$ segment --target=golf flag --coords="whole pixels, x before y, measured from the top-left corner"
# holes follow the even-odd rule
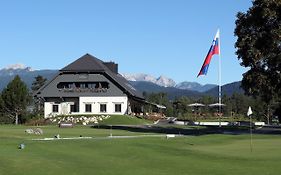
[[[251,107],[249,106],[247,114],[247,116],[251,116],[249,115],[253,114]]]
[[[219,43],[219,29],[218,29],[214,39],[208,53],[202,66],[200,71],[197,76],[198,78],[201,75],[206,75],[207,73],[210,62],[213,55],[218,54],[218,55],[220,54]]]

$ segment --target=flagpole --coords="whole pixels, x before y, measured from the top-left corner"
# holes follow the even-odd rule
[[[218,107],[219,123],[219,127],[221,127],[221,107],[222,105],[221,100],[222,102],[221,95],[221,59],[220,48],[220,44],[219,27],[217,31],[217,32],[213,41],[210,49],[205,59],[200,71],[197,76],[198,78],[201,75],[206,75],[208,70],[208,67],[210,63],[210,61],[213,55],[218,54],[219,58],[219,64],[218,79],[219,83],[218,84],[218,105],[219,103]]]
[[[222,102],[221,95],[221,85],[222,87],[221,83],[222,85],[221,80],[221,51],[220,47],[221,49],[220,38],[218,42],[219,42],[219,67],[218,76],[219,82],[218,93],[219,109],[219,127],[221,127],[221,113],[222,115],[221,106]],[[219,30],[218,28],[218,32],[220,32]]]

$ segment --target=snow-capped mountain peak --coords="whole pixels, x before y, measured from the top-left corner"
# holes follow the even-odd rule
[[[164,77],[166,76],[161,76],[157,78],[156,78],[153,76],[146,74],[141,73],[135,74],[131,74],[125,73],[121,75],[129,81],[144,81],[154,83],[160,86],[169,87],[174,87],[176,83],[175,82],[175,81],[170,78]]]
[[[155,78],[154,77],[147,74],[140,73],[136,74],[132,74],[124,73],[121,75],[129,81],[152,81],[150,82],[154,81]]]
[[[26,69],[30,71],[32,71],[31,67],[28,67],[23,64],[20,63],[8,65],[4,68],[2,69],[9,70],[24,69]]]
[[[165,87],[174,87],[176,84],[176,82],[170,78],[166,77],[162,75],[160,77],[156,79],[156,84],[161,85]]]
[[[6,76],[4,75],[13,76],[18,74],[27,73],[32,71],[34,70],[30,67],[28,67],[23,64],[17,63],[19,64],[15,64],[9,65],[2,69],[0,69],[0,76]]]

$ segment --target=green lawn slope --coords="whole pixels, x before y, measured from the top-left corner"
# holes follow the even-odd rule
[[[153,122],[149,120],[138,118],[133,116],[123,115],[111,115],[111,117],[107,119],[103,120],[100,122],[99,123],[99,124],[104,125],[137,125],[152,124]]]

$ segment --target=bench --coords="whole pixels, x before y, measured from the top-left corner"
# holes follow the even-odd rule
[[[74,126],[74,124],[72,123],[60,123],[59,126],[61,128],[73,128]]]

